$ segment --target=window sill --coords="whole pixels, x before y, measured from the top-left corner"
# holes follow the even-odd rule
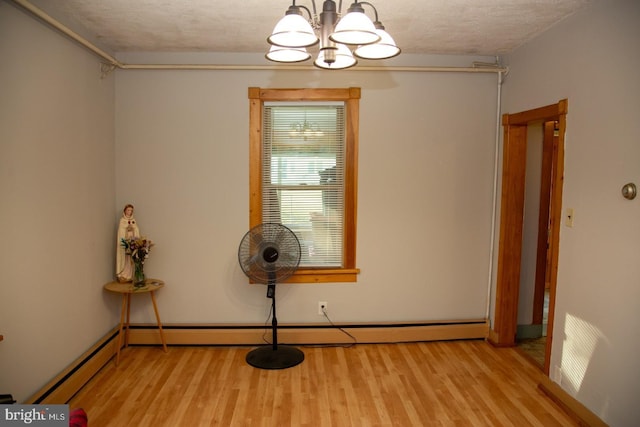
[[[323,283],[346,282],[357,282],[357,277],[361,270],[357,268],[349,269],[323,269],[301,268],[283,283]]]

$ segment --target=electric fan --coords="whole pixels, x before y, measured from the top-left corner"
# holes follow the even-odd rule
[[[283,225],[274,223],[263,223],[252,228],[246,233],[239,245],[238,256],[239,263],[244,273],[255,282],[267,285],[267,297],[272,299],[272,345],[259,347],[249,352],[246,358],[247,363],[255,367],[265,369],[283,369],[295,366],[304,361],[304,353],[299,349],[288,346],[279,346],[277,338],[277,324],[275,291],[277,281],[282,281],[291,276],[297,270],[301,256],[301,246],[296,236],[290,229]]]

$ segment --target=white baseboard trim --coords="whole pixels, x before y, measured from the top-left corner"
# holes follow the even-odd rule
[[[581,427],[608,427],[608,425],[594,413],[576,399],[570,395],[556,383],[552,381],[546,376],[542,375],[538,388],[543,392],[567,412]]]

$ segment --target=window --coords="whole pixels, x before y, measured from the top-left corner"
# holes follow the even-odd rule
[[[322,103],[302,102],[290,103],[263,103],[262,178],[262,222],[282,223],[294,231],[300,241],[302,249],[301,267],[342,267],[342,233],[344,221],[343,197],[344,189],[344,102]]]
[[[302,254],[299,270],[287,281],[298,283],[323,282],[355,282],[359,271],[355,266],[357,175],[357,138],[360,89],[270,89],[250,88],[250,227],[267,222],[282,223],[295,232],[301,244]]]

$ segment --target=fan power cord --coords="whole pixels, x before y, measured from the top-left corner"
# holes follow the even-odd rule
[[[302,347],[313,348],[332,348],[336,347],[349,348],[354,346],[358,343],[356,338],[351,334],[341,327],[337,325],[333,322],[329,316],[325,307],[322,308],[323,315],[332,327],[337,329],[350,338],[352,341],[351,343],[343,344],[333,344],[311,345],[305,345]],[[273,314],[271,309],[269,314],[264,324],[264,330],[262,338],[266,344],[272,344],[267,338],[268,331],[270,330],[269,322]]]
[[[270,324],[269,325],[271,318],[272,320],[273,312],[273,306],[271,306],[270,309],[269,313],[265,321],[264,325],[264,329],[262,337],[263,342],[270,345],[274,344],[268,340],[267,335],[270,330],[272,330]]]
[[[341,327],[335,324],[328,315],[326,307],[322,307],[322,311],[323,315],[330,324],[333,327],[337,329],[350,338],[352,341],[351,343],[343,344],[333,344],[313,345],[309,345],[305,347],[320,348],[332,348],[336,347],[349,348],[354,346],[359,343],[357,343],[357,339],[351,334]]]

